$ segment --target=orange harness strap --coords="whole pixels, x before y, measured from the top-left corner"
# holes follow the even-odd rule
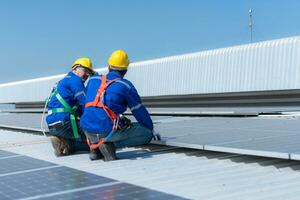
[[[120,79],[121,78],[117,78],[112,80],[108,82],[106,82],[106,75],[102,75],[102,81],[100,86],[98,90],[95,98],[94,101],[86,103],[85,106],[85,108],[90,107],[96,107],[103,108],[103,109],[111,120],[113,121],[118,119],[117,113],[116,115],[110,108],[103,104],[103,97],[106,91],[107,87],[111,85],[114,82]]]
[[[87,138],[87,142],[88,146],[92,149],[96,149],[99,148],[100,145],[106,142],[106,140],[104,139],[100,139],[100,141],[99,142],[95,144],[91,144],[90,140],[88,139],[90,138]]]
[[[90,107],[96,107],[103,108],[103,109],[114,124],[113,127],[114,130],[118,126],[118,122],[119,118],[117,114],[112,111],[109,107],[103,104],[103,98],[107,88],[109,86],[114,82],[120,79],[121,78],[117,78],[112,80],[108,82],[106,82],[106,75],[102,75],[101,80],[102,78],[101,84],[98,90],[95,98],[94,101],[86,103],[85,106],[85,108]],[[99,147],[101,144],[106,142],[106,140],[105,139],[101,139],[97,144],[91,144],[90,140],[87,137],[87,143],[91,149],[95,149]]]

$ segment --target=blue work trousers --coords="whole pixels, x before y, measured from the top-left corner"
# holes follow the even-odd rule
[[[77,139],[76,140],[73,136],[73,132],[70,121],[67,121],[63,122],[59,122],[52,126],[48,126],[49,130],[49,131],[48,135],[51,136],[61,137],[65,139],[69,144],[72,150],[72,152],[83,151],[89,151],[89,147],[86,142],[86,138],[85,135],[80,127],[78,125],[78,132],[80,137]]]
[[[114,143],[115,147],[118,148],[131,147],[135,146],[148,144],[151,140],[153,136],[153,134],[151,130],[143,126],[138,123],[132,123],[132,126],[129,128],[120,129],[116,131],[112,131],[111,133],[107,134],[95,134],[84,131],[86,135],[90,140],[92,144],[94,144],[98,143],[100,139],[104,138],[107,142],[111,142]]]

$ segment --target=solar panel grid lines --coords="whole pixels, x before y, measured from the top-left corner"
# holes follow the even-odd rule
[[[41,168],[46,167],[54,166],[56,165],[48,162],[42,161],[26,156],[19,156],[17,157],[9,157],[5,159],[0,159],[0,176],[14,172],[29,170]]]
[[[109,199],[107,200],[114,199],[126,200],[139,199],[164,199],[168,200],[179,199],[186,199],[181,197],[177,197],[169,194],[158,192],[141,187],[129,184],[123,183],[113,184],[108,186],[104,186],[96,188],[92,188],[81,191],[75,191],[70,193],[51,196],[47,197],[48,196],[38,198],[44,200],[70,200],[91,199]],[[32,200],[36,198],[34,198],[22,199],[25,200]]]
[[[42,199],[46,199],[50,198],[51,200],[54,196],[54,199],[59,199],[59,196],[63,196],[65,198],[69,196],[74,196],[76,199],[76,195],[71,194],[76,192],[83,193],[83,191],[92,189],[96,188],[98,190],[102,187],[106,187],[115,185],[119,185],[121,183],[116,181],[114,182],[105,183],[94,185],[93,185],[85,187],[78,188],[66,190],[51,193],[47,193],[33,196],[25,198],[21,198],[20,200],[29,200]],[[44,186],[47,187],[47,185]]]
[[[21,155],[10,155],[12,156],[0,157],[0,160],[9,158],[13,158],[23,156]]]
[[[0,199],[6,200],[19,199],[25,200],[42,199],[86,199],[90,197],[92,198],[111,199],[185,199],[180,197],[142,187],[126,183],[123,183],[119,181],[90,173],[40,160],[12,153],[0,149],[0,155],[5,156],[0,163],[1,168],[0,175],[1,179],[0,184]],[[3,164],[5,160],[7,163]]]
[[[0,177],[4,177],[14,175],[23,174],[31,172],[35,172],[44,170],[49,169],[57,168],[61,166],[55,165],[52,166],[44,167],[30,169],[22,170],[15,171],[7,173],[1,174],[0,173]]]
[[[259,198],[263,196],[268,200],[268,195],[274,196],[273,200],[287,199],[281,195],[286,194],[289,200],[293,196],[299,196],[299,180],[294,178],[298,176],[299,172],[299,162],[262,157],[240,155],[207,151],[202,151],[190,149],[183,149],[169,152],[165,154],[155,154],[152,156],[143,155],[140,159],[135,159],[135,154],[131,158],[128,156],[124,159],[113,162],[90,162],[86,154],[75,155],[62,158],[55,158],[50,145],[31,145],[40,154],[27,150],[29,146],[22,146],[14,148],[5,148],[16,153],[20,153],[40,159],[45,160],[73,168],[91,173],[121,181],[167,193],[185,197],[192,199],[248,199],[249,196]],[[27,139],[27,134],[19,133],[19,138]],[[134,151],[136,148],[129,148],[125,151]],[[277,188],[275,191],[269,192],[273,186]],[[6,131],[7,135],[11,135],[12,131]],[[54,199],[60,195],[47,197]],[[261,184],[256,188],[257,183],[264,183],[268,185]],[[36,139],[43,137],[35,135]],[[71,193],[69,199],[73,199]],[[97,195],[94,199],[100,199]],[[140,151],[141,147],[136,149]],[[231,195],[237,198],[232,198]],[[61,196],[66,196],[67,194]]]
[[[0,158],[5,157],[12,156],[14,156],[19,155],[11,152],[0,150]]]
[[[97,185],[109,182],[116,182],[110,179],[93,175],[68,168],[60,166],[55,168],[38,171],[29,172],[7,176],[2,178],[1,192],[4,193],[4,196],[11,196],[11,193],[14,193],[15,188],[19,188],[18,193],[13,196],[13,198],[19,198],[21,197],[41,195],[41,194],[67,190],[85,186]],[[31,183],[28,185],[26,184]]]

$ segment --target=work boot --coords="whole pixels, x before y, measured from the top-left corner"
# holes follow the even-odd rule
[[[117,160],[116,153],[116,149],[113,143],[109,143],[109,142],[107,143],[102,143],[99,148],[99,149],[101,153],[104,157],[104,161],[110,161]]]
[[[71,149],[70,145],[66,139],[60,137],[52,136],[50,139],[53,147],[54,149],[54,153],[57,157],[61,156],[68,155],[71,153]]]
[[[99,149],[98,148],[96,149],[90,149],[89,156],[90,160],[94,161],[92,160],[98,160],[104,157],[103,156],[102,154],[101,154]]]

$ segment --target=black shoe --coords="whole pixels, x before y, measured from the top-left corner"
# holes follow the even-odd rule
[[[104,143],[100,145],[99,149],[101,153],[104,157],[104,161],[110,161],[117,160],[116,153],[116,149],[113,143]]]
[[[50,139],[53,147],[54,149],[54,154],[59,157],[59,156],[63,156],[71,154],[71,147],[67,140],[64,139],[59,137],[53,136]]]
[[[90,149],[89,156],[90,160],[94,161],[92,160],[98,160],[104,157],[103,156],[102,154],[101,154],[99,149],[98,148],[96,149]]]

